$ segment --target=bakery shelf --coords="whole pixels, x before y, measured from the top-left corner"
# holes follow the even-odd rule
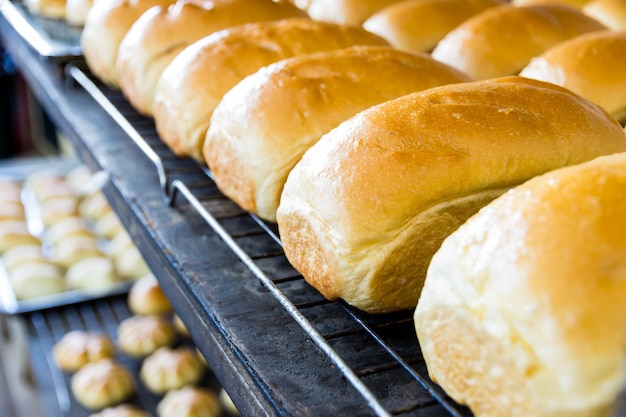
[[[64,67],[54,60],[43,60],[19,35],[9,21],[0,17],[0,33],[27,82],[60,131],[74,144],[80,159],[94,171],[106,170],[111,178],[102,190],[118,214],[217,376],[244,416],[326,416],[343,414],[354,416],[470,416],[469,411],[450,400],[428,377],[415,335],[410,312],[378,316],[367,315],[338,302],[329,302],[309,286],[288,263],[282,251],[276,228],[244,212],[219,192],[207,170],[192,161],[176,157],[158,140],[152,120],[137,115],[119,93],[111,91],[92,80],[79,59]]]

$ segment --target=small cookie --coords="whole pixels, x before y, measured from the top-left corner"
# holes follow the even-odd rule
[[[135,391],[135,385],[131,374],[126,368],[110,359],[104,359],[97,362],[86,364],[71,377],[71,389],[77,401],[87,408],[95,410],[119,404],[125,401],[133,395]]]
[[[108,336],[101,334],[75,330],[67,333],[53,346],[52,353],[54,359],[58,367],[65,372],[75,372],[86,364],[91,363],[107,358],[112,358],[115,352],[113,343]]]
[[[222,415],[223,411],[218,396],[208,389],[196,387],[186,387],[181,389],[169,391],[157,405],[157,413],[158,417],[217,417]]]
[[[176,334],[172,324],[166,318],[159,316],[133,316],[126,319],[119,324],[117,342],[119,348],[125,353],[134,357],[143,357],[151,354],[161,347],[172,345],[176,339]]]
[[[185,386],[197,384],[200,380],[205,372],[205,368],[199,360],[193,349],[186,347],[181,347],[174,349],[166,347],[162,347],[144,360],[140,370],[140,378],[147,388],[152,392],[157,394],[161,394],[174,389],[179,389]]]

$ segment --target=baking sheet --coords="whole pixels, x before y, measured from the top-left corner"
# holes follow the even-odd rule
[[[82,49],[80,45],[81,28],[69,25],[65,20],[45,18],[34,14],[30,12],[22,1],[16,0],[0,0],[0,11],[25,41],[43,57],[64,61],[70,60],[82,56]]]
[[[11,285],[8,274],[0,258],[0,313],[15,314],[35,311],[83,302],[109,296],[127,293],[134,281],[122,281],[102,291],[95,292],[91,291],[69,290],[58,294],[22,300],[17,299]],[[19,180],[23,180],[33,173],[44,170],[49,170],[64,174],[79,165],[78,161],[68,158],[28,158],[9,160],[0,163],[0,176]],[[37,228],[37,220],[28,215],[30,208],[28,201],[24,201],[30,229]]]

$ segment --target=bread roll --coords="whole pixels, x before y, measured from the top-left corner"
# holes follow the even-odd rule
[[[89,417],[151,417],[149,413],[145,411],[137,409],[135,406],[128,404],[124,404],[116,406],[107,408],[100,411],[96,413],[90,415]]]
[[[109,337],[104,334],[74,330],[65,334],[59,341],[55,343],[52,349],[52,355],[55,362],[62,371],[69,372],[75,372],[88,363],[92,363],[102,359],[114,357],[115,352],[113,344]]]
[[[27,263],[16,266],[9,271],[9,278],[15,297],[20,300],[23,300],[57,294],[65,291],[66,283],[61,269],[55,264],[51,262],[39,262],[35,263]]]
[[[467,73],[477,81],[501,76],[517,74],[533,57],[539,55],[552,46],[583,33],[605,29],[601,23],[584,14],[580,10],[566,5],[550,4],[522,6],[516,7],[508,4],[485,10],[470,18],[446,35],[432,52],[434,58],[457,68]]]
[[[81,47],[86,63],[92,73],[111,88],[119,89],[119,83],[115,65],[120,44],[132,25],[145,11],[154,6],[167,6],[176,0],[107,0],[105,1],[96,1],[87,15],[81,35]]]
[[[25,0],[24,3],[29,11],[33,14],[39,16],[46,18],[55,19],[64,19],[66,14],[66,0]]]
[[[45,227],[51,227],[56,223],[66,219],[76,217],[79,215],[78,210],[78,199],[74,196],[69,196],[67,197],[60,197],[48,199],[44,201],[39,205],[41,218]]]
[[[447,239],[433,258],[415,314],[415,326],[429,373],[456,401],[469,405],[477,417],[498,416],[515,417],[538,416],[613,416],[612,405],[626,386],[626,283],[624,279],[626,244],[626,206],[622,203],[626,185],[626,154],[618,154],[552,172],[527,182],[488,205]]]
[[[504,3],[499,0],[407,0],[392,4],[382,9],[371,16],[363,23],[363,27],[369,31],[378,35],[385,39],[394,47],[409,52],[430,52],[445,35],[465,20],[483,10]]]
[[[65,18],[68,23],[72,26],[82,27],[85,23],[86,17],[89,11],[93,5],[93,0],[66,0],[66,14]]]
[[[601,31],[582,35],[559,44],[551,48],[541,55],[532,59],[530,63],[521,71],[520,75],[560,85],[595,102],[603,107],[619,120],[626,122],[626,59],[626,32],[614,31]]]
[[[23,204],[19,201],[0,201],[0,221],[9,220],[18,220],[25,221],[25,210]]]
[[[133,25],[120,45],[116,66],[121,90],[134,108],[143,115],[152,116],[155,91],[157,83],[165,67],[187,46],[214,32],[230,27],[250,22],[275,20],[304,15],[301,11],[286,1],[260,0],[217,0],[207,3],[180,0],[169,8],[156,7],[143,14]]]
[[[410,54],[387,47],[355,47],[291,58],[266,67],[245,79],[226,94],[215,110],[204,146],[205,159],[214,174],[216,183],[220,190],[246,210],[257,214],[264,219],[275,222],[275,215],[283,185],[290,171],[304,152],[324,134],[346,119],[371,106],[409,93],[444,84],[467,81],[468,77],[448,66],[435,61],[425,54]]]
[[[589,0],[512,0],[511,3],[516,6],[520,6],[542,4],[562,4],[571,6],[579,9],[583,7]]]
[[[70,384],[72,392],[77,401],[84,406],[90,409],[96,410],[122,403],[135,393],[135,387],[132,375],[126,368],[110,359],[104,359],[97,362],[87,364],[74,374],[71,379]]]
[[[112,260],[104,256],[90,256],[79,260],[71,265],[68,269],[66,275],[68,288],[81,290],[85,292],[98,292],[109,289],[119,282],[120,278],[115,269]]]
[[[99,246],[99,244],[96,238],[91,236],[69,236],[66,238],[61,240],[54,246],[53,259],[65,268],[69,268],[74,264],[86,258],[99,257],[103,257],[104,255]]]
[[[147,356],[153,353],[159,348],[172,345],[176,339],[176,333],[171,322],[163,317],[151,315],[153,316],[132,316],[122,321],[118,327],[118,347],[125,353],[131,356],[139,358]]]
[[[215,393],[205,388],[195,387],[187,387],[176,390],[169,391],[157,405],[157,417],[219,417],[224,415],[219,399]]]
[[[42,244],[39,238],[31,234],[27,224],[24,220],[5,220],[0,222],[0,254],[4,253],[15,246],[33,244],[38,245]]]
[[[262,67],[285,58],[320,51],[338,49],[354,45],[385,45],[385,41],[361,28],[344,26],[301,18],[292,18],[274,22],[261,22],[242,25],[216,33],[194,43],[181,52],[165,69],[156,87],[154,106],[154,118],[159,136],[176,154],[191,157],[203,163],[202,147],[213,111],[223,95],[246,76],[252,74]]]
[[[45,240],[54,245],[58,244],[64,239],[70,237],[82,236],[85,237],[94,237],[94,234],[86,220],[84,218],[77,216],[73,216],[58,221],[49,227],[45,232]]]
[[[80,215],[88,219],[97,220],[109,214],[112,210],[105,196],[102,192],[97,192],[87,196],[82,200],[80,202],[78,206],[78,211]]]
[[[295,4],[307,11],[308,14],[312,19],[342,24],[358,26],[362,24],[366,19],[379,10],[391,4],[399,2],[404,0],[312,0],[304,1],[294,0]]]
[[[24,264],[43,263],[48,263],[47,258],[43,256],[42,247],[40,244],[27,244],[23,245],[20,245],[13,247],[5,252],[2,256],[2,262],[6,270],[10,272],[14,268]]]
[[[96,220],[94,224],[94,231],[97,236],[108,239],[112,239],[120,232],[124,230],[124,227],[119,218],[116,212],[110,211]]]
[[[151,392],[158,394],[163,394],[171,390],[179,389],[188,385],[194,385],[198,383],[204,374],[205,368],[201,363],[192,349],[187,347],[179,347],[175,349],[171,349],[167,347],[162,347],[144,360],[141,366],[140,373],[140,377],[142,381]]]
[[[626,2],[622,0],[592,0],[583,6],[583,12],[599,21],[611,30],[626,30]]]
[[[173,308],[154,275],[149,274],[136,281],[131,288],[128,295],[128,306],[132,313],[138,315],[167,314],[172,312]]]
[[[448,85],[405,96],[371,108],[348,120],[325,136],[306,153],[290,174],[284,189],[277,215],[278,227],[286,256],[303,277],[329,299],[341,299],[366,312],[378,313],[415,308],[430,259],[444,238],[484,205],[508,189],[534,176],[566,165],[580,163],[600,155],[622,152],[626,149],[626,136],[620,125],[599,106],[558,86],[516,76],[492,80]]]

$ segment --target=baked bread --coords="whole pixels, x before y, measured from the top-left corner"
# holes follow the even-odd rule
[[[243,208],[269,221],[275,221],[275,215],[283,185],[290,171],[304,152],[324,134],[346,119],[371,106],[409,93],[444,84],[467,81],[468,77],[448,66],[434,60],[425,54],[409,54],[390,47],[363,46],[316,53],[287,59],[263,68],[245,79],[226,94],[215,110],[203,148],[205,159],[220,190]]]
[[[10,177],[0,176],[0,202],[9,202],[16,203],[21,201],[22,186],[18,181]]]
[[[278,21],[251,23],[215,33],[196,42],[186,48],[165,68],[156,88],[154,103],[154,119],[159,136],[177,155],[189,156],[203,163],[202,147],[213,111],[225,93],[245,77],[255,72],[262,67],[286,58],[319,51],[338,49],[354,45],[382,45],[387,44],[384,40],[359,27],[350,27],[303,18],[293,18]]]
[[[626,30],[626,3],[622,0],[591,0],[584,5],[583,12],[599,21],[610,29],[615,30],[622,31]]]
[[[32,234],[29,229],[25,220],[5,220],[0,222],[0,254],[4,253],[8,250],[16,246],[30,244],[41,245],[40,239]]]
[[[24,3],[29,11],[34,15],[52,19],[64,19],[66,12],[66,0],[25,0]]]
[[[492,80],[448,85],[404,96],[363,111],[326,135],[306,153],[290,174],[285,185],[277,215],[279,232],[287,258],[305,279],[329,299],[342,299],[359,309],[374,313],[411,309],[416,305],[430,259],[443,240],[481,207],[502,193],[534,176],[566,165],[580,163],[604,154],[624,152],[626,136],[618,122],[599,106],[561,87],[516,76]]]
[[[180,347],[173,349],[166,347],[162,347],[146,358],[144,360],[141,366],[140,375],[141,380],[150,391],[157,394],[163,394],[171,390],[179,389],[188,385],[194,385],[198,383],[204,374],[205,368],[197,357],[193,349],[186,347]]]
[[[115,352],[113,343],[108,336],[100,333],[88,332],[78,330],[74,330],[65,334],[52,348],[52,355],[55,362],[60,369],[65,372],[74,372],[78,370],[88,363],[92,363],[102,359],[114,357]]]
[[[117,214],[113,211],[109,211],[109,212],[103,215],[94,222],[93,228],[96,235],[103,238],[110,239],[114,238],[120,231],[124,230],[124,227],[121,222]]]
[[[99,79],[110,87],[115,89],[119,88],[118,76],[116,72],[116,63],[119,46],[123,39],[134,22],[148,9],[155,6],[167,6],[176,0],[109,0],[95,2],[86,17],[81,34],[81,46],[84,58],[91,72]]]
[[[25,220],[25,212],[24,205],[19,201],[0,201],[0,221],[9,220]]]
[[[84,259],[88,258],[101,257],[105,256],[101,250],[98,242],[96,238],[92,236],[69,236],[66,238],[61,240],[54,246],[53,255],[53,260],[57,262],[65,268],[69,268],[74,264]]]
[[[5,269],[10,272],[11,270],[20,265],[36,263],[46,263],[48,262],[47,258],[43,255],[42,246],[39,244],[26,244],[24,245],[20,245],[13,247],[5,252],[2,256],[2,263]]]
[[[624,353],[626,337],[626,286],[624,281],[626,242],[626,207],[623,203],[623,191],[626,187],[626,155],[618,154],[552,172],[529,181],[492,202],[444,241],[432,260],[423,291],[415,312],[415,327],[430,376],[458,402],[468,404],[477,417],[499,416],[514,417],[538,416],[613,416],[612,405],[626,386],[626,363]]]
[[[477,80],[516,74],[526,66],[532,57],[539,55],[552,46],[583,33],[605,29],[601,23],[586,15],[580,10],[569,6],[558,4],[549,4],[522,6],[514,6],[507,4],[487,9],[471,17],[450,32],[441,40],[432,53],[433,58],[457,68]]]
[[[128,298],[128,307],[133,314],[140,315],[151,315],[168,314],[172,312],[173,308],[154,275],[150,274],[137,280],[132,286],[129,291]]]
[[[66,13],[65,18],[69,25],[74,26],[81,28],[84,24],[86,19],[87,14],[93,5],[93,0],[66,0]]]
[[[50,227],[56,223],[65,219],[78,216],[78,199],[74,196],[70,196],[66,197],[60,197],[48,199],[42,202],[39,207],[40,207],[41,218],[45,227]]]
[[[66,279],[68,288],[80,290],[84,292],[89,292],[93,291],[98,292],[109,289],[119,283],[120,279],[114,267],[112,260],[105,256],[91,256],[82,259],[72,264],[66,272]]]
[[[589,0],[511,0],[511,3],[516,6],[520,6],[540,4],[562,4],[570,6],[581,9],[585,4],[589,2]]]
[[[80,202],[78,206],[78,211],[80,215],[88,219],[95,221],[110,213],[112,210],[105,195],[101,192],[97,192],[84,197]]]
[[[133,245],[128,247],[127,249],[118,253],[113,259],[116,269],[122,278],[129,280],[138,279],[151,273],[149,267],[137,247]]]
[[[250,22],[276,20],[290,17],[303,16],[302,12],[294,6],[284,1],[264,0],[215,0],[210,2],[208,6],[200,2],[180,0],[169,8],[156,7],[143,14],[133,25],[120,45],[116,65],[121,90],[132,106],[140,113],[147,116],[152,116],[156,85],[164,69],[185,47],[202,38],[220,30]]]
[[[381,9],[391,4],[399,2],[404,0],[291,0],[296,4],[307,12],[312,19],[347,25],[359,26],[370,16]]]
[[[90,415],[89,417],[150,417],[150,415],[147,411],[140,410],[134,406],[129,404],[124,404],[116,406],[107,408],[100,411],[96,413]]]
[[[196,387],[186,387],[169,391],[157,405],[157,417],[219,417],[224,415],[221,405],[217,396],[214,392],[204,388]]]
[[[23,300],[47,296],[62,293],[66,288],[66,282],[63,274],[60,268],[55,264],[51,262],[39,262],[35,263],[29,263],[16,266],[9,271],[9,280],[15,296],[19,300]]]
[[[552,47],[540,56],[533,58],[529,64],[520,72],[521,76],[549,82],[560,85],[597,103],[619,120],[626,123],[626,55],[626,31],[608,31],[608,30],[581,35]]]
[[[159,348],[172,345],[176,340],[176,334],[172,324],[164,317],[151,315],[153,316],[132,316],[122,321],[118,326],[117,343],[118,347],[125,353],[133,357],[141,358],[149,355],[155,352]]]
[[[362,24],[365,29],[384,38],[394,47],[409,52],[430,52],[445,35],[468,18],[488,8],[503,4],[502,0],[407,0],[394,3],[382,9],[371,16]]]
[[[110,359],[104,359],[97,362],[86,364],[72,376],[70,383],[72,392],[77,401],[85,407],[93,410],[97,410],[119,404],[130,398],[135,392],[135,386],[133,378],[128,369]]]
[[[45,240],[53,245],[57,244],[65,238],[78,236],[89,237],[94,237],[94,233],[92,232],[91,228],[85,219],[77,215],[76,216],[68,217],[60,220],[51,225],[50,227],[45,230]]]

